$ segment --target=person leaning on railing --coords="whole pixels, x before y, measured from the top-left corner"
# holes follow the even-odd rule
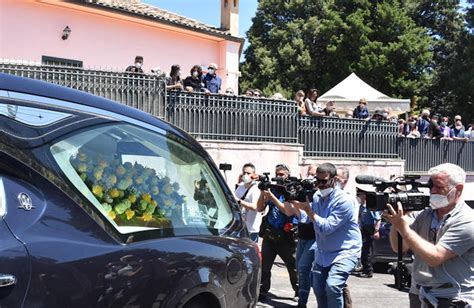
[[[307,113],[305,103],[304,101],[305,95],[303,90],[300,90],[296,92],[295,97],[294,99],[297,104],[298,108],[298,113],[301,115],[306,115]]]
[[[318,90],[316,89],[309,89],[307,92],[305,102],[306,111],[308,115],[313,116],[325,116],[325,112],[324,114],[322,107],[318,105],[317,101],[318,95]]]
[[[171,66],[171,68],[170,75],[166,77],[166,89],[169,90],[182,90],[183,86],[182,81],[180,77],[181,73],[180,66],[177,64]]]
[[[204,87],[203,83],[202,82],[202,69],[199,65],[195,65],[191,68],[190,72],[190,76],[186,77],[183,83],[185,90],[189,92],[202,92]]]
[[[370,119],[370,114],[367,107],[367,101],[365,98],[361,98],[359,101],[359,105],[355,108],[352,114],[352,117],[358,119],[366,119],[366,120]]]

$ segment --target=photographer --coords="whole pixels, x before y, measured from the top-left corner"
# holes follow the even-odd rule
[[[262,222],[262,228],[263,234],[259,234],[263,236],[262,249],[262,271],[259,302],[265,300],[270,289],[271,279],[271,270],[277,254],[284,262],[289,274],[291,284],[295,293],[295,301],[298,294],[298,289],[295,257],[296,251],[296,237],[294,225],[298,222],[292,214],[287,215],[283,204],[284,200],[284,195],[280,192],[273,192],[269,189],[263,190],[257,203],[257,210],[262,213],[268,205],[269,208],[268,213]],[[278,164],[275,168],[276,178],[286,179],[290,174],[289,168],[283,164]]]
[[[242,212],[250,237],[254,242],[258,242],[258,235],[259,229],[262,219],[262,213],[257,211],[257,202],[260,196],[260,192],[254,180],[256,176],[255,171],[255,166],[251,163],[245,163],[242,169],[242,173],[240,177],[241,181],[238,185],[235,194],[237,203],[242,207]]]
[[[316,173],[318,192],[316,192],[312,203],[306,202],[290,201],[295,207],[306,212],[314,225],[316,240],[315,259],[312,271],[313,287],[319,308],[330,307],[344,307],[343,290],[350,273],[356,265],[361,248],[361,234],[357,222],[357,218],[351,197],[340,189],[336,184],[336,167],[328,162],[318,166]]]
[[[413,266],[412,281],[409,297],[411,307],[472,307],[474,303],[474,245],[474,212],[461,198],[466,176],[464,170],[457,165],[449,164],[442,164],[429,170],[430,178],[432,185],[430,189],[430,207],[415,214],[405,215],[399,202],[397,212],[389,203],[383,215],[392,225],[390,236],[391,247],[396,252],[398,248],[396,232],[400,234],[403,239],[403,251],[411,250],[415,255]]]

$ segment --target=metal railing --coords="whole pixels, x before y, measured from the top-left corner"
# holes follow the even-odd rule
[[[281,101],[269,99],[257,99],[241,96],[230,96],[172,91],[167,93],[167,120],[181,128],[197,138],[211,140],[224,140],[255,141],[281,143],[298,143],[297,105],[290,101]]]
[[[107,98],[144,111],[161,118],[165,118],[165,87],[164,80],[152,75],[120,72],[93,70],[88,70],[79,68],[55,66],[33,65],[23,65],[6,63],[0,61],[0,72],[36,79],[76,89]]]
[[[412,173],[421,173],[440,163],[451,162],[462,166],[466,171],[474,172],[474,142],[397,138],[398,126],[393,123],[323,117],[299,117],[295,102],[240,96],[229,96],[171,91],[167,93],[164,79],[154,75],[81,69],[68,67],[46,66],[35,64],[20,64],[0,62],[0,72],[42,80],[77,89],[117,101],[144,111],[173,123],[198,139],[209,140],[228,140],[295,144],[299,143],[304,145],[303,155],[311,157],[328,157],[372,159],[405,159],[406,171]]]
[[[398,158],[397,145],[398,125],[390,122],[374,121],[368,121],[355,119],[351,119],[323,117],[301,117],[299,121],[299,142],[304,145],[304,156],[317,157],[339,157],[393,159]]]
[[[444,163],[451,163],[459,165],[466,171],[473,172],[474,170],[474,141],[467,142],[455,140],[442,140],[402,138],[399,138],[397,142],[398,146],[398,151],[401,158],[406,160],[405,163],[405,171],[409,173],[424,173],[432,167]]]

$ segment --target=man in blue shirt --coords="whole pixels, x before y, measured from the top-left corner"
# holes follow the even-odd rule
[[[417,127],[418,131],[421,135],[421,138],[426,138],[428,133],[428,131],[430,124],[430,120],[429,118],[430,114],[429,110],[423,110],[421,116],[418,121],[417,123]]]
[[[268,213],[263,219],[262,224],[264,228],[264,233],[259,235],[263,236],[262,249],[262,271],[259,301],[264,301],[270,289],[271,279],[271,269],[277,254],[282,259],[286,266],[289,274],[292,287],[295,292],[295,300],[297,300],[298,292],[298,285],[296,267],[296,234],[295,229],[297,222],[296,217],[291,214],[287,215],[285,210],[284,201],[284,195],[275,191],[267,190],[263,190],[257,203],[257,210],[262,213],[268,205]],[[290,175],[289,168],[284,164],[280,164],[275,167],[276,177],[284,179]]]
[[[210,63],[209,65],[207,74],[204,76],[202,81],[204,84],[205,89],[206,89],[211,93],[217,94],[220,91],[222,82],[220,77],[216,75],[217,68],[217,64],[213,63]]]
[[[317,167],[316,179],[318,189],[312,203],[306,202],[290,201],[295,207],[305,211],[313,222],[316,236],[315,261],[312,269],[313,287],[319,308],[334,307],[344,307],[343,290],[350,273],[356,265],[362,247],[361,236],[353,203],[350,196],[336,186],[335,178],[337,174],[337,169],[333,164],[324,163]]]

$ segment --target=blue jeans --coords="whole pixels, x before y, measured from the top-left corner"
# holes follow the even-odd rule
[[[315,262],[313,266],[312,273],[313,290],[314,290],[319,308],[343,308],[344,304],[343,295],[343,290],[350,273],[354,268],[357,262],[357,256],[345,258],[334,263],[328,267],[322,267]]]
[[[311,271],[312,265],[314,258],[314,250],[309,250],[315,241],[314,239],[308,240],[302,239],[298,239],[296,254],[296,264],[298,276],[298,282],[299,286],[298,291],[298,298],[299,296],[298,304],[306,304],[307,302],[311,286]]]

